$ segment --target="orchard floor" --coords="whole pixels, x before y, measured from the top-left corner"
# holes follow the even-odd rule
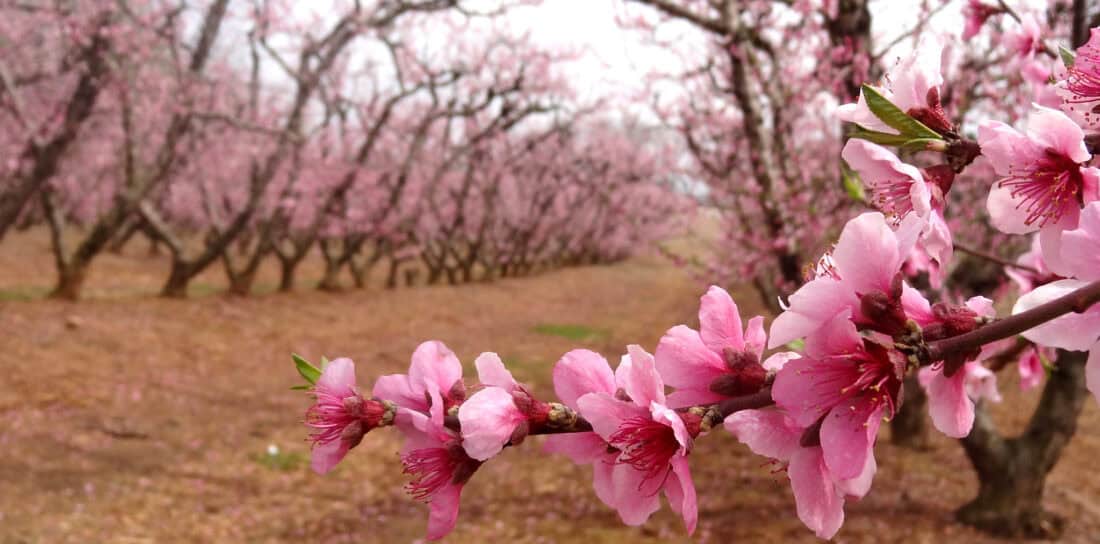
[[[168,264],[135,246],[123,256],[107,255],[95,263],[84,302],[70,303],[43,299],[53,275],[44,234],[18,234],[0,244],[0,472],[0,544],[74,542],[408,542],[423,538],[427,509],[403,495],[396,433],[372,433],[336,470],[323,478],[310,472],[302,419],[307,396],[287,389],[299,382],[288,355],[354,357],[362,384],[381,374],[403,371],[415,346],[424,339],[441,339],[468,364],[481,350],[499,351],[520,379],[549,394],[550,367],[560,354],[577,345],[597,349],[616,361],[626,343],[639,343],[651,350],[666,327],[692,321],[701,286],[686,273],[653,256],[611,266],[559,270],[532,277],[465,286],[321,293],[310,289],[238,299],[219,294],[220,270],[199,278],[191,300],[164,300],[153,296]],[[538,439],[508,451],[478,471],[464,492],[462,514],[450,542],[815,542],[797,519],[788,485],[766,463],[720,431],[699,441],[692,463],[700,498],[700,523],[694,540],[684,536],[681,524],[666,508],[641,528],[626,528],[590,491],[589,470],[540,453]],[[851,504],[837,542],[976,542],[993,541],[953,522],[952,510],[976,492],[975,479],[958,444],[938,436],[931,451],[915,452],[892,447],[884,436],[877,448],[880,470],[871,494]],[[1050,479],[1045,505],[1071,520],[1064,542],[1100,542],[1100,411],[1089,402],[1076,437]],[[995,412],[1003,428],[1020,428],[1038,394],[1020,395],[1009,371],[1001,381],[1006,400]],[[266,270],[259,289],[270,291],[274,274]],[[300,277],[317,278],[317,262]],[[745,311],[754,310],[755,299],[746,293]]]

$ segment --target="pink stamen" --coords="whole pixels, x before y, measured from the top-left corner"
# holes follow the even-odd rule
[[[1024,168],[1014,169],[1009,177],[1000,181],[1001,187],[1010,187],[1012,199],[1018,199],[1017,209],[1024,209],[1027,214],[1024,224],[1031,225],[1037,222],[1040,228],[1051,222],[1057,222],[1063,215],[1068,204],[1079,202],[1084,183],[1079,166],[1069,158],[1053,150],[1048,150],[1043,158]]]
[[[679,451],[680,446],[671,427],[645,417],[636,417],[623,421],[618,430],[611,437],[610,442],[622,451],[619,461],[630,465],[646,475],[644,480],[648,481],[655,478],[664,478],[670,469],[670,460]]]

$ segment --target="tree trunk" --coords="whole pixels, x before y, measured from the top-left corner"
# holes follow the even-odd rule
[[[914,373],[907,377],[904,384],[904,399],[899,409],[890,421],[891,435],[891,443],[908,448],[922,450],[928,448],[930,439],[927,422],[927,396]]]
[[[955,513],[960,521],[998,536],[1009,538],[1058,538],[1064,529],[1064,520],[1042,509],[1042,498],[1046,478],[1076,430],[1078,417],[1088,395],[1083,374],[1087,353],[1059,351],[1057,363],[1025,432],[1017,438],[1005,439],[998,434],[988,415],[979,404],[973,432],[961,442],[980,479],[978,496]]]
[[[55,298],[67,300],[77,300],[80,296],[81,291],[86,277],[87,268],[88,263],[83,261],[72,261],[66,266],[58,269],[58,281],[54,289],[50,294],[50,298]]]
[[[297,266],[301,261],[298,259],[288,259],[280,257],[280,272],[281,270],[279,289],[280,292],[288,292],[293,291],[295,282],[295,275]]]
[[[186,298],[189,283],[193,276],[190,265],[187,262],[174,259],[171,266],[170,274],[161,291],[161,296],[171,298]]]

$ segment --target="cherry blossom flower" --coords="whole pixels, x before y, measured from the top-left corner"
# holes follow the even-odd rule
[[[1049,227],[1048,233],[1075,227],[1081,206],[1099,198],[1100,170],[1082,165],[1092,158],[1084,144],[1084,134],[1079,126],[1061,112],[1036,105],[1028,117],[1028,130],[1024,134],[1000,122],[988,121],[979,126],[979,144],[1000,177],[989,194],[987,205],[993,225],[1008,234],[1024,234]]]
[[[741,320],[736,304],[725,290],[712,285],[701,298],[699,313],[700,330],[696,331],[682,325],[669,329],[659,342],[655,354],[656,366],[665,384],[676,389],[668,398],[668,406],[683,407],[715,403],[724,399],[758,392],[764,384],[768,370],[777,370],[781,363],[789,354],[775,355],[761,365],[761,358],[766,342],[762,316],[752,317],[743,333]]]
[[[617,391],[616,379],[606,359],[597,353],[588,350],[578,349],[566,353],[556,364],[553,371],[553,382],[556,395],[563,404],[575,411],[579,411],[577,400],[590,393],[600,393],[613,396]],[[611,446],[596,432],[580,432],[546,436],[544,450],[550,453],[559,453],[568,456],[574,463],[582,465],[589,464],[593,466],[593,483],[596,494],[604,503],[617,510],[617,497],[613,477],[615,464],[620,452]]]
[[[1082,211],[1078,228],[1063,232],[1058,238],[1060,253],[1057,258],[1062,264],[1069,279],[1058,280],[1038,287],[1018,299],[1013,309],[1014,315],[1070,293],[1100,279],[1100,202],[1093,202]],[[1021,335],[1039,345],[1077,351],[1090,351],[1086,371],[1086,384],[1100,402],[1100,304],[1096,304],[1082,312],[1067,314],[1026,331]],[[1044,250],[1045,257],[1050,254]]]
[[[899,273],[922,228],[921,221],[914,215],[907,216],[894,232],[881,213],[869,212],[852,219],[846,224],[830,257],[831,265],[818,277],[805,284],[789,297],[789,307],[772,322],[768,347],[775,348],[798,338],[811,337],[838,315],[843,314],[863,325],[871,326],[892,336],[905,328],[904,306],[911,300],[923,297],[900,281]]]
[[[1043,348],[1039,346],[1031,346],[1022,355],[1017,363],[1021,390],[1026,391],[1034,388],[1041,384],[1042,380],[1045,375],[1045,368],[1042,361],[1044,357],[1048,359],[1053,356],[1049,348]]]
[[[357,446],[367,432],[381,425],[387,425],[393,422],[395,408],[393,404],[375,399],[365,399],[358,391],[355,376],[354,363],[345,357],[328,362],[314,388],[315,402],[307,411],[306,423],[312,430],[309,438],[313,442],[311,465],[314,471],[320,474],[326,473],[342,460],[349,450]]]
[[[702,432],[702,416],[693,412],[679,413],[667,406],[663,383],[655,367],[653,357],[638,346],[631,345],[616,371],[616,381],[622,390],[613,395],[603,392],[584,394],[577,401],[580,412],[604,441],[619,452],[612,470],[613,505],[618,511],[623,522],[629,525],[641,525],[660,507],[659,493],[663,491],[674,511],[681,515],[689,533],[694,532],[697,520],[697,498],[687,459],[695,438]]]
[[[525,387],[516,382],[512,375],[504,366],[498,355],[494,353],[483,353],[475,361],[481,383],[487,387],[475,393],[459,407],[458,416],[462,431],[464,449],[472,458],[484,461],[500,452],[507,443],[519,444],[531,430],[545,423],[549,414],[549,405],[536,400]]]
[[[400,409],[417,411],[426,414],[430,412],[433,416],[438,412],[440,418],[448,414],[466,399],[466,392],[462,377],[462,368],[461,363],[452,351],[439,341],[428,341],[419,345],[413,353],[408,374],[385,375],[378,378],[373,389],[374,396],[383,399],[393,401]],[[430,401],[437,397],[441,400],[435,404]]]
[[[900,109],[932,129],[942,134],[953,130],[953,126],[944,113],[940,99],[943,80],[941,65],[943,45],[936,36],[925,35],[911,54],[899,61],[886,79],[886,87],[875,89]],[[841,120],[857,124],[871,130],[895,134],[899,133],[876,117],[867,105],[862,91],[857,103],[843,105],[838,108],[837,115]]]
[[[429,505],[429,516],[427,532],[428,539],[435,540],[442,538],[453,530],[458,516],[462,488],[480,466],[482,462],[468,456],[462,445],[460,436],[445,427],[440,411],[427,416],[419,412],[406,410],[397,414],[396,425],[406,439],[401,451],[401,460],[404,472],[413,478],[405,488],[412,497]]]
[[[963,9],[963,14],[965,18],[965,26],[961,37],[964,41],[969,40],[978,34],[985,23],[991,16],[1003,12],[1000,8],[986,4],[980,0],[968,0],[967,4]]]
[[[823,450],[820,444],[802,444],[807,431],[781,410],[773,409],[736,411],[725,419],[724,426],[755,453],[784,463],[795,498],[798,518],[821,539],[832,539],[844,522],[844,504],[847,497],[860,498],[868,492],[877,467],[873,456],[868,456],[862,469],[855,478],[838,479],[825,463]]]
[[[1067,69],[1065,76],[1058,83],[1057,88],[1064,101],[1060,108],[1088,129],[1093,130],[1100,129],[1100,70],[1100,28],[1095,28],[1091,30],[1089,41],[1078,49],[1072,66]]]
[[[1025,294],[1039,286],[1059,278],[1051,272],[1044,259],[1039,236],[1034,234],[1029,250],[1018,257],[1016,263],[1027,268],[1013,267],[1005,267],[1005,274],[1016,284],[1020,294]]]

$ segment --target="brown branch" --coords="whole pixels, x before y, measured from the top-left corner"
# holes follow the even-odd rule
[[[937,341],[929,342],[921,355],[922,363],[929,364],[939,361],[952,354],[969,352],[994,341],[1011,337],[1071,312],[1081,313],[1100,301],[1100,281],[1095,281],[1068,294],[1028,310],[994,322],[971,332]]]

